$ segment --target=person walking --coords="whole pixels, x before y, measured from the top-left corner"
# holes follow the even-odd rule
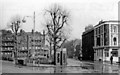
[[[113,58],[112,54],[110,58],[111,64],[113,64]]]

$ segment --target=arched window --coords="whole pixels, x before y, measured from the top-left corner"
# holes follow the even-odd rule
[[[113,39],[114,46],[115,45],[117,45],[117,40],[115,36]]]

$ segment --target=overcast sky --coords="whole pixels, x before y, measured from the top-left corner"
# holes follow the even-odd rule
[[[50,5],[56,3],[61,5],[62,7],[66,9],[70,12],[71,18],[70,24],[72,28],[71,38],[73,39],[76,38],[81,39],[82,32],[84,31],[85,26],[89,25],[90,24],[95,25],[101,20],[117,20],[118,18],[118,0],[0,0],[0,29],[5,29],[12,16],[16,15],[27,16],[33,16],[33,13],[35,10],[36,14],[36,31],[42,31],[43,27],[43,22],[41,22],[43,18],[43,15],[44,9],[48,9]],[[32,18],[26,18],[26,23],[22,25],[22,29],[24,29],[26,31],[32,31],[30,30],[34,27],[33,26]]]

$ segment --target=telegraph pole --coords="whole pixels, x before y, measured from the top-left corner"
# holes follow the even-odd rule
[[[33,53],[34,51],[33,55],[35,56],[35,44],[34,46],[35,42],[34,44],[35,40],[34,42],[35,38],[34,39],[35,35],[35,12],[34,10],[33,19],[33,26],[34,24],[33,29]],[[34,62],[33,60],[33,64],[34,66]]]
[[[33,29],[35,33],[35,12],[34,10],[33,21],[34,25]]]

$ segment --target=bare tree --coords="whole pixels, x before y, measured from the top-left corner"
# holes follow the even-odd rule
[[[51,57],[52,52],[52,48],[53,42],[51,41],[53,41],[51,36],[48,32],[47,34],[48,38],[47,36],[46,40],[49,44],[50,54],[50,59]]]
[[[53,44],[54,56],[54,65],[56,65],[56,59],[55,61],[56,55],[56,50],[62,47],[63,44],[67,39],[65,34],[64,31],[65,28],[64,28],[67,24],[68,26],[69,13],[65,10],[62,9],[61,6],[60,6],[56,4],[54,4],[53,7],[52,7],[48,10],[46,10],[45,15],[49,14],[48,15],[47,17],[48,17],[46,21],[46,25],[50,39],[49,38],[50,44]]]
[[[12,17],[10,23],[8,24],[8,28],[9,26],[14,34],[14,38],[15,46],[14,50],[15,48],[14,52],[14,56],[15,64],[17,64],[17,55],[18,51],[17,46],[17,38],[18,32],[20,28],[21,24],[22,20],[21,22],[21,17],[19,15],[15,15],[17,16]]]
[[[93,25],[89,24],[89,25],[85,27],[85,31],[87,31],[94,28]]]

